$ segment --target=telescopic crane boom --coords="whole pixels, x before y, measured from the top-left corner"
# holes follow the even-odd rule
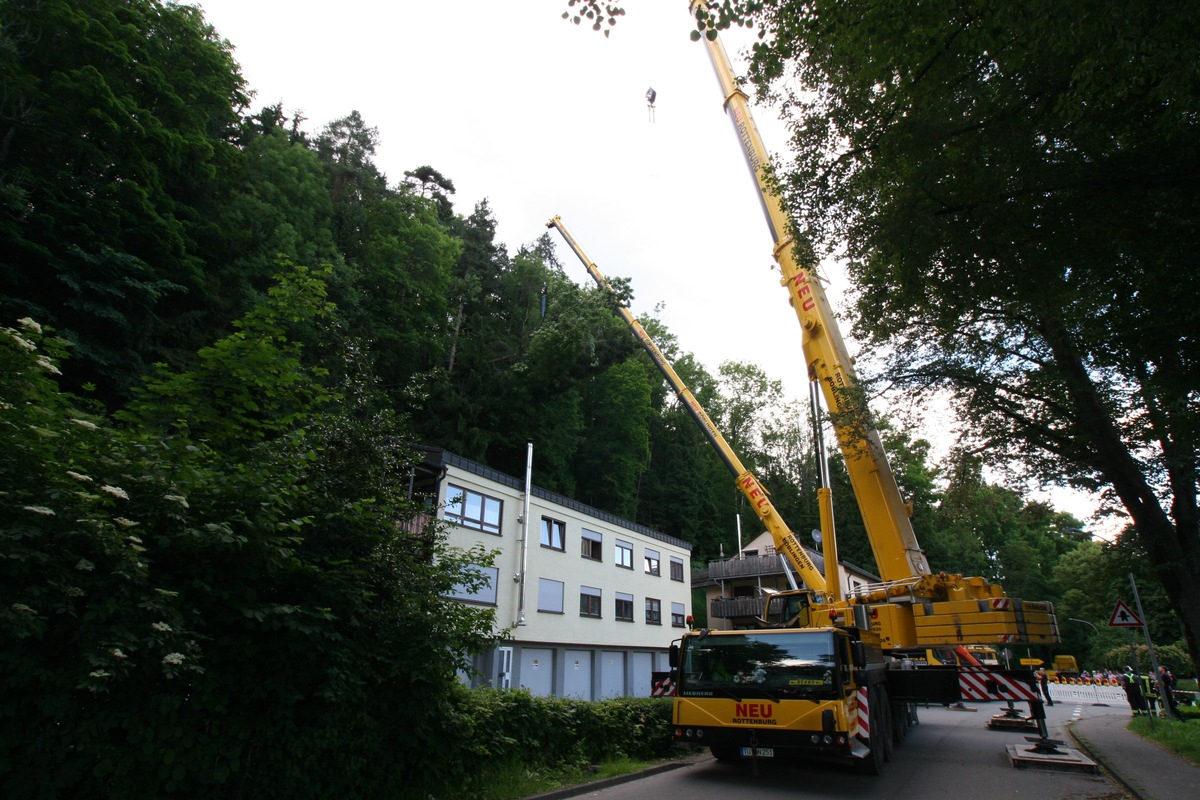
[[[824,289],[813,270],[797,261],[790,221],[768,177],[769,155],[751,115],[746,94],[738,87],[729,58],[718,37],[705,42],[725,99],[724,104],[754,177],[765,217],[774,242],[774,256],[782,272],[781,284],[786,287],[803,332],[802,346],[810,379],[818,381],[831,418],[853,420],[837,426],[838,440],[883,581],[890,582],[930,574],[931,570],[912,528],[909,507],[904,503],[877,431],[871,426],[849,355]],[[692,0],[694,10],[706,5],[702,0]]]
[[[825,604],[826,580],[774,506],[767,491],[742,463],[694,395],[629,309],[618,304],[618,311],[669,384],[690,413],[735,479],[736,485],[747,499],[773,537],[777,550],[785,554],[811,594],[808,602],[817,606]],[[559,217],[555,216],[547,223],[547,227],[557,229],[587,270],[597,285],[615,298],[616,292]],[[836,564],[826,563],[826,570],[836,569]]]
[[[910,520],[911,507],[903,501],[893,472],[889,467],[878,432],[873,427],[850,357],[822,286],[813,269],[801,263],[797,257],[791,222],[768,174],[769,156],[751,114],[747,96],[737,85],[730,61],[718,35],[706,36],[706,48],[723,94],[725,107],[754,178],[762,206],[774,243],[773,253],[802,331],[802,347],[810,380],[818,381],[831,416],[857,503],[860,509],[883,583],[856,591],[851,603],[872,606],[873,627],[883,635],[885,649],[937,643],[1055,643],[1059,637],[1051,603],[1007,599],[1002,588],[977,577],[933,573],[919,545]],[[703,16],[706,0],[689,0],[689,8],[696,19]]]

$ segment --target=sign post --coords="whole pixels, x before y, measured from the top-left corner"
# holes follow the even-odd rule
[[[1110,627],[1142,628],[1148,651],[1152,673],[1152,677],[1158,687],[1159,703],[1164,715],[1169,707],[1165,692],[1169,691],[1160,679],[1160,672],[1156,654],[1151,639],[1147,625],[1143,621],[1145,616],[1133,573],[1129,572],[1129,577],[1137,610],[1136,615],[1123,601],[1119,599],[1108,623]],[[1154,727],[1154,712],[1149,713],[1151,731]]]

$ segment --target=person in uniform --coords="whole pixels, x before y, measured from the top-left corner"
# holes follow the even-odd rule
[[[1135,670],[1130,666],[1126,666],[1121,676],[1121,682],[1124,689],[1133,714],[1138,715],[1144,711],[1146,707],[1142,693],[1140,680]]]
[[[1050,694],[1049,688],[1048,675],[1044,667],[1038,669],[1037,673],[1037,677],[1043,698],[1048,706],[1053,706],[1054,702]]]

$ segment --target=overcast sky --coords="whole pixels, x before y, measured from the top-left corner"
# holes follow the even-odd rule
[[[788,385],[789,394],[807,396],[799,327],[772,270],[771,239],[702,44],[689,41],[690,20],[685,0],[648,0],[631,4],[608,38],[560,18],[566,0],[391,2],[379,0],[203,0],[208,21],[232,43],[258,107],[282,101],[285,111],[301,110],[311,132],[356,109],[380,135],[377,164],[393,183],[414,167],[429,164],[456,184],[455,209],[465,215],[486,198],[510,253],[546,232],[545,222],[557,213],[605,274],[631,278],[639,315],[664,302],[664,319],[687,350],[713,371],[725,360],[751,360]],[[587,273],[555,233],[562,264],[578,284],[588,283]],[[657,93],[653,122],[644,95],[652,86]],[[761,110],[758,122],[768,136],[769,110]],[[783,148],[781,129],[777,138],[768,147]]]
[[[455,211],[465,216],[486,199],[497,222],[498,237],[512,254],[544,233],[546,221],[557,214],[606,276],[631,278],[635,315],[664,304],[662,318],[686,350],[714,373],[723,361],[750,361],[784,384],[789,397],[808,397],[800,329],[771,256],[772,241],[703,44],[690,41],[691,21],[686,0],[644,0],[624,4],[627,12],[607,37],[561,19],[566,0],[338,0],[197,0],[211,24],[232,43],[257,107],[282,102],[286,114],[300,110],[311,133],[355,109],[380,133],[376,164],[394,184],[415,167],[429,164],[455,183]],[[769,108],[754,107],[755,119],[772,153],[786,149],[785,132]],[[555,232],[554,240],[567,273],[581,285],[590,282],[584,269]],[[1084,519],[1091,512],[1090,500],[1056,491],[1052,502]],[[734,30],[723,37],[735,65],[753,34]],[[828,291],[835,310],[845,306],[837,273]],[[933,439],[944,448],[952,421],[942,418]],[[644,96],[651,86],[658,93],[652,118]]]

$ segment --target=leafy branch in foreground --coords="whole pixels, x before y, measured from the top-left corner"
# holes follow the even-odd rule
[[[397,793],[396,770],[417,775],[413,742],[443,740],[444,717],[429,711],[445,701],[467,659],[491,634],[491,614],[446,599],[454,586],[475,581],[489,554],[453,551],[403,490],[413,457],[405,422],[376,404],[366,369],[345,368],[332,386],[325,371],[310,366],[292,333],[320,340],[324,284],[307,269],[286,267],[275,292],[242,321],[237,332],[205,349],[195,370],[175,372],[163,365],[114,424],[81,400],[60,392],[55,379],[65,347],[30,319],[2,333],[0,426],[0,480],[4,522],[0,523],[0,720],[0,783],[5,793],[208,797],[237,791],[267,797]],[[336,772],[311,768],[332,759],[344,767]]]

